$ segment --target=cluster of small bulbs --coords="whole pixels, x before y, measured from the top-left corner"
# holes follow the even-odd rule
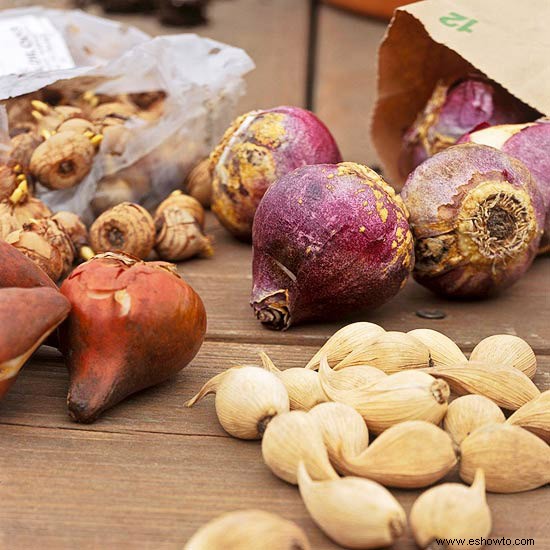
[[[154,250],[159,259],[174,261],[182,261],[198,255],[209,257],[213,252],[211,238],[204,234],[205,215],[201,204],[195,199],[179,191],[175,191],[158,206],[153,218],[146,209],[135,203],[123,202],[101,214],[88,229],[77,215],[68,211],[62,211],[53,215],[45,205],[45,217],[30,217],[20,226],[9,226],[6,235],[2,234],[2,224],[8,219],[0,218],[0,239],[4,239],[28,257],[55,281],[68,274],[76,260],[89,260],[98,252],[122,251],[142,259],[148,259]]]
[[[98,217],[88,231],[81,219],[73,213],[64,211],[54,215],[47,205],[32,195],[36,183],[52,190],[68,189],[77,185],[90,173],[100,146],[105,140],[109,150],[122,139],[125,121],[133,117],[154,121],[162,114],[165,94],[161,92],[107,96],[88,91],[82,94],[60,98],[63,104],[50,104],[37,98],[14,100],[7,105],[11,136],[11,148],[0,164],[0,239],[7,241],[29,257],[55,281],[67,275],[76,260],[88,260],[97,252],[121,250],[146,260],[155,248],[157,258],[172,261],[181,261],[197,255],[212,255],[212,241],[204,233],[204,206],[209,204],[210,180],[202,162],[193,170],[185,185],[197,195],[197,199],[176,191],[163,201],[152,216],[142,207],[131,200],[134,194],[129,181],[141,186],[140,174],[130,168],[114,176],[107,176],[98,182],[98,190],[90,206]],[[127,191],[121,195],[118,191],[121,186]]]
[[[262,366],[233,367],[213,377],[186,406],[191,407],[211,392],[216,394],[215,407],[220,424],[230,435],[243,439],[262,439],[262,459],[276,476],[299,487],[302,499],[313,520],[335,542],[347,548],[376,548],[390,545],[406,530],[406,512],[386,488],[423,488],[438,482],[459,464],[460,478],[471,486],[448,482],[428,489],[416,501],[408,518],[416,543],[424,549],[437,538],[487,538],[491,530],[491,515],[484,492],[511,493],[534,489],[550,482],[550,391],[541,393],[531,379],[536,371],[536,357],[527,342],[513,335],[496,335],[481,340],[468,359],[453,341],[435,330],[419,329],[406,333],[386,331],[377,325],[361,322],[348,325],[335,333],[304,367],[279,370],[265,353],[261,353]],[[187,544],[186,550],[221,549],[228,540],[239,541],[238,549],[254,548],[260,535],[269,548],[310,548],[304,533],[293,523],[264,512],[250,511],[224,515],[201,528]],[[515,412],[506,419],[500,407]],[[459,397],[449,404],[451,391]],[[377,434],[375,441],[369,444],[369,434]]]

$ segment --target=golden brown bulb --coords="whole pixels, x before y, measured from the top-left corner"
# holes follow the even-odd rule
[[[122,251],[142,259],[146,258],[152,250],[155,242],[155,227],[152,217],[144,208],[137,204],[128,202],[124,202],[101,214],[90,227],[90,242],[93,249],[97,252]]]
[[[67,131],[53,135],[37,147],[33,153],[30,162],[30,170],[33,176],[43,185],[51,189],[65,189],[75,186],[83,180],[91,170],[96,149],[94,145],[88,137],[73,131]]]
[[[11,244],[32,260],[55,281],[61,278],[64,274],[68,273],[74,261],[75,249],[69,237],[57,222],[50,218],[34,220],[24,224],[22,228],[8,235],[6,241]]]
[[[191,196],[198,200],[204,208],[209,208],[212,200],[212,178],[210,170],[210,162],[208,157],[197,164],[190,172],[185,181],[185,188],[189,194]]]

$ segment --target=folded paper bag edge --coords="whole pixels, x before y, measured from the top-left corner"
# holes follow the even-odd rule
[[[403,132],[412,123],[430,95],[434,85],[438,78],[433,76],[426,87],[419,81],[425,77],[422,73],[427,65],[431,65],[432,72],[437,61],[445,65],[441,69],[441,77],[461,76],[475,70],[484,74],[497,82],[520,100],[545,114],[550,113],[550,95],[547,107],[525,95],[522,88],[501,81],[490,67],[475,65],[466,51],[464,56],[461,48],[454,49],[454,42],[448,43],[438,35],[434,38],[430,29],[430,21],[426,21],[421,12],[427,8],[432,11],[436,5],[438,12],[451,7],[458,10],[457,5],[471,5],[473,0],[460,0],[456,2],[426,0],[414,4],[401,7],[396,10],[380,45],[378,53],[377,92],[377,99],[370,118],[370,128],[373,142],[389,181],[397,188],[404,182],[397,169],[397,160]],[[522,74],[516,77],[522,84],[526,79],[523,64],[521,70]],[[498,64],[503,65],[501,58]],[[419,87],[423,93],[418,93]]]
[[[546,115],[550,113],[550,94],[545,93],[550,87],[550,72],[548,68],[548,51],[544,46],[550,47],[548,28],[544,23],[550,21],[550,3],[546,0],[530,0],[529,8],[515,0],[484,0],[483,4],[477,0],[424,0],[397,9],[407,12],[419,21],[433,41],[454,51],[464,59],[490,78],[498,83],[523,102]],[[440,21],[452,13],[465,19],[447,21],[447,26]],[[535,74],[537,78],[528,78],[525,74]],[[529,62],[528,73],[526,73],[526,58]],[[531,17],[525,17],[525,13],[532,13]],[[541,75],[539,70],[544,70],[547,74]],[[522,30],[519,25],[529,25]],[[542,23],[532,23],[537,20]]]

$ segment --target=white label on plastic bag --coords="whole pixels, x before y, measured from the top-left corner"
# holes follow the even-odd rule
[[[75,67],[74,61],[60,32],[56,29],[48,18],[42,16],[26,15],[5,19],[0,19],[0,76],[15,74],[21,74],[62,69],[69,69]]]

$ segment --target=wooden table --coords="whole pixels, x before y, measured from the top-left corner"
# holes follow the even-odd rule
[[[107,413],[93,425],[79,425],[69,421],[66,410],[67,375],[59,354],[43,347],[22,373],[12,391],[0,404],[0,550],[39,549],[179,549],[199,526],[220,513],[236,509],[259,508],[279,513],[305,528],[314,549],[336,548],[310,520],[296,489],[274,477],[262,462],[259,443],[238,441],[226,435],[217,422],[211,397],[191,410],[182,405],[208,378],[233,364],[258,362],[258,352],[265,349],[280,367],[303,366],[323,342],[345,322],[297,327],[283,333],[264,330],[254,318],[248,303],[251,283],[249,246],[235,242],[209,217],[209,229],[217,241],[215,257],[207,260],[194,260],[181,265],[181,272],[205,300],[209,322],[207,340],[195,360],[175,380],[136,395]],[[514,333],[528,340],[539,356],[539,370],[535,381],[542,390],[550,388],[550,257],[538,259],[528,275],[499,299],[483,302],[449,302],[436,298],[411,281],[399,296],[380,310],[356,317],[381,324],[388,330],[407,330],[420,327],[436,328],[451,337],[467,352],[487,334]],[[240,0],[214,3],[211,25],[199,32],[245,47],[257,61],[258,70],[250,79],[250,93],[241,105],[243,109],[286,103],[302,104],[304,90],[306,3],[293,0],[262,1]],[[372,103],[375,46],[383,32],[384,26],[326,8],[321,15],[320,67],[316,98],[319,112],[333,129],[347,158],[371,163],[376,160],[368,141],[367,114]],[[538,549],[550,548],[550,488],[520,494],[487,496],[493,513],[493,537],[534,538]],[[420,320],[414,312],[421,308],[439,308],[448,314],[444,320]],[[161,31],[154,21],[133,16],[123,18],[155,34]],[[408,512],[419,491],[394,491]],[[394,548],[415,548],[409,533]]]

